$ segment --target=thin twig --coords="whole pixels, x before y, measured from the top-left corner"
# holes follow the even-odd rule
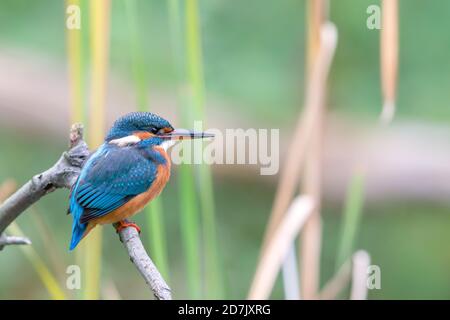
[[[83,128],[81,124],[75,124],[71,127],[69,150],[62,155],[55,165],[46,171],[35,176],[17,191],[4,201],[0,206],[0,250],[6,244],[23,244],[27,243],[28,239],[3,235],[6,228],[23,212],[43,196],[60,188],[70,188],[76,180],[83,164],[90,154],[87,145],[83,139]],[[131,260],[149,285],[154,295],[158,299],[171,299],[170,289],[165,282],[145,250],[139,236],[134,228],[127,227],[121,230],[119,236],[128,252]]]

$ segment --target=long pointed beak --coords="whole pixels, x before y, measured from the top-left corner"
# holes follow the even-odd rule
[[[170,132],[159,136],[164,139],[177,140],[184,140],[197,139],[210,138],[214,138],[214,134],[203,132],[198,132],[185,129],[178,128]]]

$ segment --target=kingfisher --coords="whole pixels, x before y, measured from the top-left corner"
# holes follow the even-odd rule
[[[103,144],[91,155],[82,168],[79,176],[71,191],[69,211],[73,216],[72,235],[70,246],[70,250],[74,249],[83,238],[97,225],[113,224],[118,232],[126,227],[134,227],[140,232],[139,227],[127,219],[144,208],[146,204],[159,195],[170,178],[171,162],[167,152],[168,148],[179,140],[202,138],[213,138],[212,134],[181,129],[174,129],[168,121],[150,112],[133,112],[123,116],[116,121],[107,134]]]

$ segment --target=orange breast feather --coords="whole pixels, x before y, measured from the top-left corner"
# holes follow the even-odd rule
[[[170,177],[171,162],[167,154],[163,148],[159,147],[154,148],[166,159],[166,165],[158,165],[155,179],[148,190],[138,195],[122,206],[104,216],[89,221],[85,236],[96,224],[110,224],[115,223],[130,217],[141,210],[147,203],[159,195],[165,186]]]

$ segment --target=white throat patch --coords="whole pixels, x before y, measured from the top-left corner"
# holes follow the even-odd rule
[[[114,144],[120,147],[123,147],[133,145],[138,143],[142,140],[140,138],[134,135],[131,135],[117,139],[112,140],[108,143],[113,144]],[[160,148],[161,147],[166,151],[177,142],[174,140],[165,140],[160,144]]]
[[[113,144],[114,144],[120,147],[122,147],[135,144],[141,141],[142,140],[138,137],[134,135],[131,135],[117,139],[112,140],[108,143]]]

